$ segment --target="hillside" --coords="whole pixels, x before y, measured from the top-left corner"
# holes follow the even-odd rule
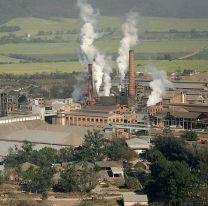
[[[50,72],[60,71],[65,72],[80,71],[80,65],[78,62],[79,34],[80,26],[79,19],[74,18],[52,17],[48,18],[24,17],[11,19],[0,26],[0,73],[12,73],[16,74]],[[134,47],[136,54],[136,59],[137,63],[136,68],[139,71],[144,70],[147,65],[153,65],[168,71],[172,71],[188,69],[208,71],[208,18],[182,19],[178,18],[150,17],[140,17],[139,34],[139,44]],[[100,16],[98,19],[98,28],[102,35],[95,43],[97,47],[103,52],[112,57],[114,67],[121,36],[121,32],[122,17],[112,16]],[[19,28],[8,32],[1,28]],[[182,57],[187,57],[182,60],[177,59]],[[174,61],[166,61],[171,59]]]
[[[199,1],[191,0],[128,0],[90,0],[94,7],[100,9],[101,15],[106,16],[121,16],[125,13],[132,9],[136,10],[140,12],[142,16],[172,17],[185,18],[199,18],[208,17],[207,9],[208,7],[208,0],[197,0]],[[0,0],[0,21],[3,22],[7,21],[13,18],[22,17],[39,17],[48,18],[52,16],[61,17],[77,17],[78,10],[75,8],[76,0]]]
[[[20,31],[12,32],[19,36],[20,35],[24,35],[28,33],[35,35],[40,31],[49,32],[59,31],[61,30],[65,31],[74,30],[74,34],[79,33],[80,26],[79,19],[71,18],[63,18],[53,17],[46,19],[40,18],[29,17],[25,18],[15,18],[2,25],[11,26],[20,26]],[[149,17],[140,17],[139,31],[140,33],[145,31],[154,32],[168,32],[171,30],[175,30],[185,32],[189,32],[193,29],[199,31],[208,31],[208,18],[183,19],[175,18],[150,17]],[[118,34],[120,34],[121,27],[122,21],[122,17],[106,16],[100,16],[97,23],[98,27],[104,29],[104,30],[108,28],[119,30]],[[8,35],[10,32],[0,32],[0,36]]]

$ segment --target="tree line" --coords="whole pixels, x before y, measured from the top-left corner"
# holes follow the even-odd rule
[[[197,138],[195,133],[191,131],[186,132],[181,138],[177,138],[169,131],[171,130],[167,130],[155,140],[155,147],[149,151],[149,159],[151,163],[150,167],[151,173],[150,177],[146,184],[145,188],[152,202],[153,201],[157,201],[162,203],[161,205],[175,205],[179,206],[188,205],[200,205],[204,206],[208,204],[208,161],[208,149],[207,145],[198,145],[194,142]],[[187,143],[186,140],[192,141],[192,143]]]
[[[88,131],[86,135],[83,144],[79,148],[68,147],[58,150],[50,148],[44,148],[38,151],[33,149],[34,145],[26,141],[20,148],[10,149],[9,153],[5,160],[7,168],[14,168],[21,178],[22,186],[27,191],[40,193],[43,199],[47,198],[48,190],[52,187],[54,191],[65,192],[83,192],[88,193],[96,186],[97,182],[95,175],[100,169],[96,164],[95,166],[96,161],[108,160],[117,161],[128,161],[138,155],[135,152],[129,149],[124,140],[118,139],[111,141],[104,139],[103,134],[97,130],[92,131]],[[58,163],[68,163],[68,165],[61,173],[59,182],[53,183],[53,176],[56,171],[53,166]],[[25,171],[21,170],[21,165],[26,162],[30,162],[38,167],[31,167]],[[133,188],[135,188],[135,183],[128,182],[132,180],[127,179],[127,186],[131,188],[134,183]],[[77,164],[79,164],[79,169],[77,169]],[[93,165],[93,167],[89,167],[89,165]]]

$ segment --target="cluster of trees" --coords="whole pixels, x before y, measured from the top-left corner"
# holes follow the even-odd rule
[[[18,26],[4,26],[6,25],[0,27],[0,32],[15,32],[20,30],[20,27]]]
[[[73,34],[77,34],[79,33],[79,29],[72,29],[70,30],[59,30],[52,32],[54,31],[39,31],[37,34],[37,36],[45,36],[58,35]],[[108,27],[106,28],[99,28],[95,29],[97,30],[97,32],[101,33],[108,32],[106,33],[111,33],[116,31],[119,29],[115,28]]]
[[[190,141],[197,141],[198,137],[197,133],[191,130],[190,131],[186,131],[181,137],[185,139],[183,140]]]
[[[10,73],[1,73],[0,75],[0,79],[3,80],[35,80],[39,80],[43,79],[48,80],[52,79],[52,80],[56,79],[63,80],[68,80],[68,78],[71,82],[71,79],[69,78],[73,78],[80,74],[79,72],[65,73],[67,72],[52,72],[50,73],[43,73],[27,74],[17,75]]]
[[[23,86],[27,86],[28,88],[28,93],[35,97],[40,96],[38,97],[51,98],[67,98],[72,97],[72,94],[74,90],[74,86],[77,82],[77,76],[80,74],[77,72],[69,73],[65,73],[55,72],[53,73],[38,73],[30,75],[30,74],[17,75],[9,74],[0,74],[0,78],[2,82],[6,85],[10,85],[12,81],[13,82],[21,87]],[[80,83],[79,88],[81,85],[85,83]],[[10,82],[10,84],[7,83]]]
[[[172,133],[166,131],[163,135],[159,136],[155,141],[155,148],[149,151],[149,158],[151,162],[150,168],[151,172],[150,180],[146,184],[146,189],[152,201],[159,201],[175,205],[181,205],[185,204],[194,205],[208,205],[207,199],[208,193],[204,191],[208,190],[208,148],[204,145],[202,146],[186,144],[184,139],[174,137]],[[190,132],[185,134],[190,136]]]
[[[165,54],[161,56],[159,56],[158,55],[157,60],[165,60],[172,61],[173,59],[171,55],[172,54]]]
[[[0,205],[3,206],[12,206],[10,205],[15,206],[52,206],[52,203],[51,203],[44,201],[43,202],[37,201],[30,199],[24,200],[20,200],[15,198],[11,199],[8,198],[7,200],[0,200]]]
[[[28,191],[41,193],[43,198],[47,198],[47,190],[53,186],[56,191],[69,192],[89,192],[94,187],[96,182],[95,177],[95,173],[100,170],[95,165],[95,161],[100,161],[105,159],[127,161],[137,156],[138,155],[129,149],[124,140],[116,139],[111,142],[111,141],[105,139],[98,129],[93,131],[89,131],[85,136],[85,139],[82,146],[75,148],[64,148],[57,150],[50,148],[44,148],[38,151],[33,149],[33,144],[26,142],[19,148],[11,149],[6,159],[6,164],[8,168],[16,168],[16,170],[22,178],[25,187]],[[53,185],[52,178],[55,171],[51,164],[58,163],[66,163],[70,163],[67,168],[63,171],[59,182]],[[38,166],[38,168],[31,167],[26,171],[22,171],[20,165],[26,162],[29,162]],[[82,164],[77,170],[75,162]],[[128,185],[132,185],[132,179],[130,178],[127,180],[129,181]],[[88,164],[94,165],[94,167],[89,167]]]
[[[74,29],[72,30],[66,30],[68,31],[63,30],[59,30],[54,32],[50,31],[46,32],[48,31],[39,31],[37,34],[37,36],[44,36],[57,35],[72,34],[78,34],[79,32],[79,30],[78,29]]]
[[[0,44],[4,44],[17,43],[55,43],[57,42],[55,38],[54,39],[50,39],[44,38],[44,39],[39,37],[35,38],[35,37],[30,38],[26,38],[22,36],[16,36],[15,34],[11,33],[11,34],[4,36],[0,37]]]

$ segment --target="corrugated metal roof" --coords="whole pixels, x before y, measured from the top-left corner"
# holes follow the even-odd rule
[[[201,113],[189,112],[172,112],[169,114],[177,118],[194,119],[197,119]]]
[[[127,194],[123,195],[123,198],[124,202],[148,202],[148,200],[147,195],[133,194]]]

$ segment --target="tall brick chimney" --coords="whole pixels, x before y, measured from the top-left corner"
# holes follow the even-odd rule
[[[94,100],[93,93],[94,95],[93,88],[93,66],[92,64],[88,64],[88,103],[90,106],[93,102]]]
[[[135,98],[136,94],[135,87],[135,72],[134,57],[134,50],[130,50],[129,53],[129,97],[134,98]]]

